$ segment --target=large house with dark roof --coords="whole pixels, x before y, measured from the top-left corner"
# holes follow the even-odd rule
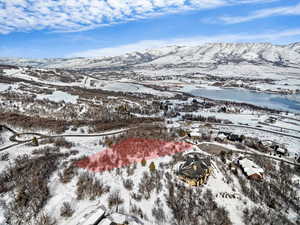
[[[212,173],[212,169],[210,157],[204,157],[198,154],[194,153],[190,153],[185,156],[185,160],[184,161],[179,167],[177,173],[178,177],[185,182],[193,186],[201,186],[201,185],[206,183],[208,178]]]

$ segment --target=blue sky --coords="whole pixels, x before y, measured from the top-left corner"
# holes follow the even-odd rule
[[[300,0],[294,0],[152,0],[0,0],[0,57],[25,57],[34,58],[57,57],[87,57],[119,55],[128,52],[153,48],[157,48],[167,45],[197,45],[207,42],[270,42],[278,44],[283,44],[300,41]]]

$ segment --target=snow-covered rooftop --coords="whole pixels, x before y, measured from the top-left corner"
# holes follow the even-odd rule
[[[256,174],[260,174],[264,173],[264,170],[257,165],[252,161],[246,158],[242,159],[240,159],[239,162],[240,165],[243,169],[247,176],[250,176]]]
[[[93,225],[97,223],[98,221],[99,223],[100,218],[103,217],[104,213],[105,215],[105,211],[101,209],[98,209],[96,213],[94,213],[88,218],[87,219],[84,223],[83,225]]]
[[[119,224],[123,224],[125,221],[130,225],[139,225],[133,218],[133,217],[118,213],[113,213],[106,218],[100,221],[99,225],[109,225],[114,222],[115,223]]]
[[[218,134],[218,138],[223,139],[227,138],[226,135],[223,134],[223,133],[219,133],[221,134]]]
[[[112,221],[110,219],[106,218],[102,220],[99,224],[100,225],[111,225]]]

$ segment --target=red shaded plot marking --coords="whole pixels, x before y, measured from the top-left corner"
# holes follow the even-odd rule
[[[129,165],[135,162],[139,162],[143,159],[149,160],[185,151],[193,147],[188,143],[174,142],[170,142],[159,140],[151,139],[135,138],[131,138],[122,141],[114,145],[110,148],[105,149],[93,155],[87,157],[75,163],[76,167],[84,168],[96,172],[100,172],[113,169],[118,168]]]

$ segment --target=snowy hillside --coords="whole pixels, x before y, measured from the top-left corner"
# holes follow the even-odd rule
[[[290,44],[290,48],[295,51],[299,53],[300,53],[300,42],[298,42]]]
[[[152,66],[185,67],[215,67],[219,65],[234,64],[272,65],[273,66],[296,67],[298,68],[300,63],[300,43],[295,43],[287,45],[275,45],[268,43],[208,43],[200,46],[169,46],[157,49],[145,50],[146,51],[128,53],[124,55],[112,57],[87,58],[51,59],[42,59],[36,60],[20,58],[21,59],[5,58],[0,59],[0,64],[6,64],[24,66],[30,66],[48,68],[70,68],[75,69],[84,68],[111,67],[133,66],[154,67]]]

